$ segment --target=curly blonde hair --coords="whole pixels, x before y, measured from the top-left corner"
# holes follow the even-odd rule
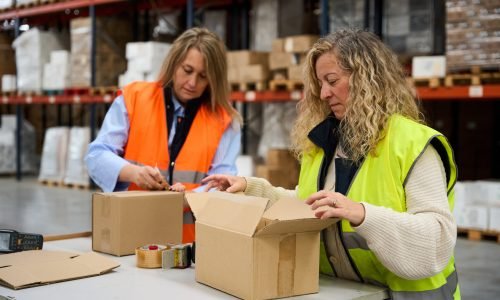
[[[337,59],[339,67],[349,74],[349,90],[345,116],[340,122],[339,131],[341,144],[346,155],[354,161],[358,161],[371,152],[376,155],[373,151],[378,143],[384,136],[384,129],[390,116],[398,114],[423,124],[423,116],[420,111],[418,101],[414,96],[411,87],[407,84],[403,70],[395,54],[372,33],[356,29],[342,29],[319,39],[308,53],[303,71],[304,83],[304,97],[297,105],[299,115],[292,130],[292,149],[299,159],[306,153],[313,151],[316,147],[309,139],[305,138],[312,129],[332,113],[327,101],[320,99],[321,88],[316,73],[316,63],[319,57],[326,53],[333,53]]]

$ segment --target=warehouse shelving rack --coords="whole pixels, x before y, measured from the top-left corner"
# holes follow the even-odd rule
[[[0,22],[14,21],[15,37],[19,37],[20,18],[30,18],[33,24],[43,24],[49,21],[53,16],[69,10],[82,9],[78,16],[90,16],[91,22],[91,87],[95,87],[95,74],[96,66],[95,62],[96,46],[96,8],[98,6],[101,14],[110,14],[114,12],[128,10],[139,11],[150,10],[156,8],[179,8],[185,6],[186,10],[186,28],[193,27],[194,22],[195,0],[161,0],[151,1],[101,0],[69,0],[67,1],[53,1],[46,3],[39,3],[33,6],[13,8],[0,13]],[[17,129],[16,134],[16,179],[21,181],[21,138],[21,127],[23,116],[23,106],[33,104],[68,104],[81,103],[90,104],[90,112],[91,140],[95,139],[96,125],[96,104],[112,102],[113,95],[106,94],[104,95],[56,95],[52,96],[34,95],[21,95],[3,96],[1,104],[11,104],[16,106]],[[241,23],[241,26],[233,26],[232,37],[237,36],[236,31],[241,29],[241,36],[247,41],[240,46],[247,49],[248,45],[248,0],[198,0],[195,4],[202,5],[206,4],[217,5],[232,5],[237,8],[232,11],[239,16],[235,20]],[[233,48],[239,47],[233,38]],[[64,18],[72,18],[65,14]]]
[[[95,27],[96,5],[101,10],[110,13],[119,6],[123,9],[131,9],[147,10],[152,8],[150,1],[98,0],[76,0],[74,1],[52,2],[38,6],[13,9],[9,11],[0,12],[0,21],[15,20],[17,24],[16,30],[18,30],[20,18],[33,17],[41,23],[49,16],[66,10],[79,8],[88,9],[88,14],[93,20],[92,33],[95,38]],[[83,103],[90,104],[90,116],[91,134],[93,139],[96,127],[95,104],[112,102],[115,95],[109,94],[102,95],[55,95],[51,96],[37,95],[21,95],[2,96],[0,105],[15,105],[18,124],[16,138],[17,159],[16,178],[21,181],[20,147],[21,143],[20,130],[24,105],[37,104],[54,104],[58,105]],[[477,86],[427,87],[417,87],[417,94],[420,100],[437,102],[442,101],[482,101],[498,101],[500,97],[500,85],[495,84]],[[232,36],[230,49],[248,49],[249,31],[249,21],[248,17],[249,5],[249,0],[237,1],[238,0],[204,1],[199,0],[195,4],[202,4],[233,5],[231,18],[236,18],[241,26],[232,27],[229,32]],[[302,91],[240,91],[232,92],[230,96],[232,101],[242,103],[244,121],[247,119],[247,105],[251,103],[282,102],[297,101],[302,98]],[[366,27],[379,34],[381,30],[381,0],[366,0],[367,8],[365,22]],[[195,0],[188,0],[160,1],[154,1],[158,7],[186,7],[186,27],[193,27],[194,20]],[[322,35],[328,34],[329,26],[328,11],[328,0],[319,0],[322,13],[320,17],[320,29]],[[243,153],[246,153],[246,128],[243,127],[242,143]],[[95,62],[92,62],[92,79],[95,74]],[[373,15],[373,19],[368,20],[369,15]],[[91,86],[96,86],[93,78]],[[370,2],[372,13],[368,10]],[[95,47],[93,47],[92,53],[95,53]]]

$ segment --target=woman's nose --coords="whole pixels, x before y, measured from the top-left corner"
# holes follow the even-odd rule
[[[325,100],[331,97],[332,93],[330,88],[326,85],[324,85],[321,87],[320,96],[322,100]]]

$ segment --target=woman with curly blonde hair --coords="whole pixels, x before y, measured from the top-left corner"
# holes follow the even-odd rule
[[[204,179],[208,186],[231,192],[243,191],[247,194],[266,197],[274,201],[282,197],[298,197],[310,205],[318,218],[340,218],[339,222],[324,230],[322,235],[320,271],[338,277],[387,287],[392,299],[461,299],[453,255],[456,239],[456,226],[452,212],[457,171],[451,146],[442,134],[423,124],[423,119],[411,89],[407,86],[403,72],[394,54],[373,33],[346,28],[319,39],[308,53],[304,71],[304,98],[298,105],[299,115],[292,132],[293,149],[302,162],[298,187],[292,191],[270,185],[266,180],[257,178],[214,175]]]

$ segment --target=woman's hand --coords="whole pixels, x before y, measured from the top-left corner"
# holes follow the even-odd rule
[[[120,174],[120,180],[132,182],[142,189],[147,190],[165,190],[168,184],[160,173],[157,169],[149,166],[139,166],[130,164],[123,168]]]
[[[170,191],[181,192],[185,192],[186,189],[184,185],[183,184],[178,182],[179,183],[176,183],[172,185],[168,188]]]
[[[217,175],[211,175],[207,177],[202,180],[202,184],[206,184],[205,191],[209,191],[210,189],[215,188],[221,191],[231,192],[232,193],[241,192],[245,191],[246,187],[246,181],[244,177],[235,176],[227,175],[221,175],[215,174]]]
[[[334,217],[348,220],[353,226],[358,226],[363,222],[365,215],[365,211],[364,206],[360,203],[355,202],[349,199],[340,193],[322,190],[311,195],[305,202],[310,205],[313,210],[315,210],[315,216],[322,219]]]

